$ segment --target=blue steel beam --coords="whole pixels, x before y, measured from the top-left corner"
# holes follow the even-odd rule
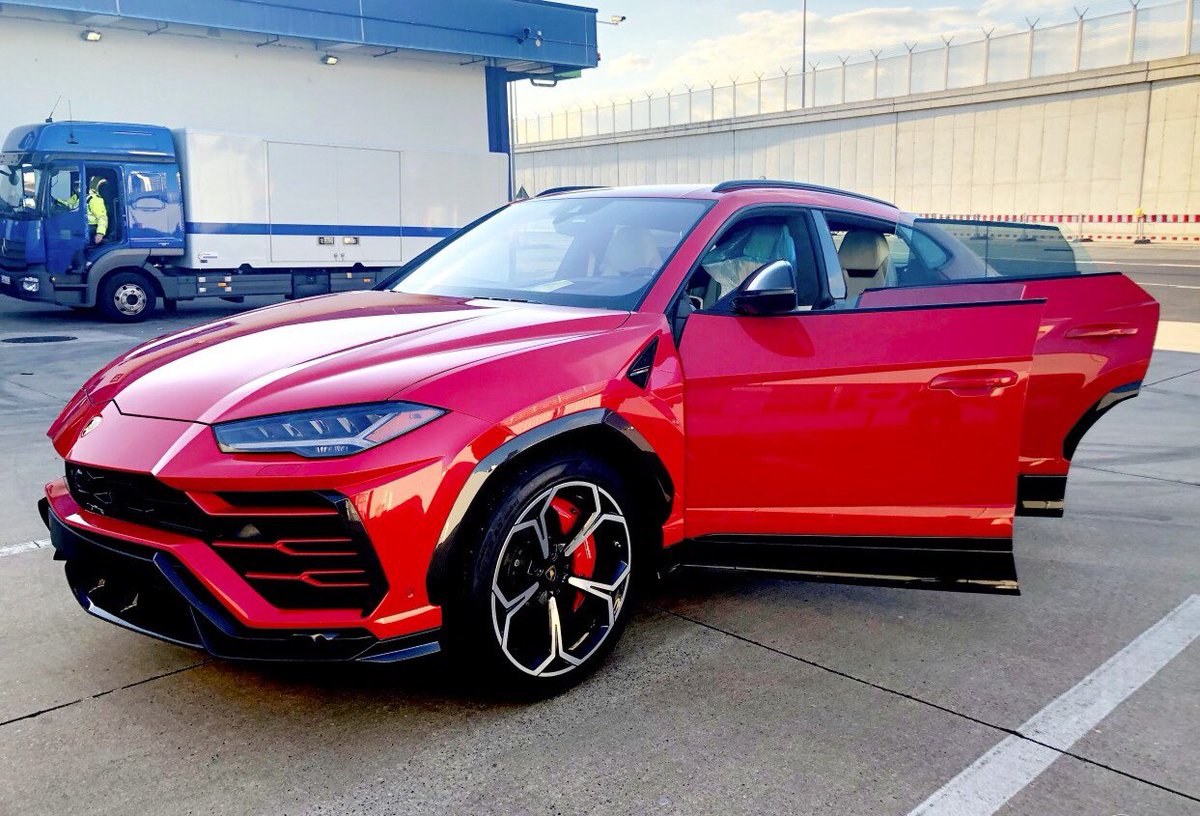
[[[523,60],[552,65],[561,71],[597,66],[596,9],[538,0],[441,0],[402,3],[391,0],[145,0],[4,0],[4,6],[38,8],[215,28],[233,31],[360,45],[408,49],[511,60]],[[531,33],[522,39],[525,28]]]

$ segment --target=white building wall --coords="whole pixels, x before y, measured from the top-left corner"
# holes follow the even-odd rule
[[[930,94],[886,104],[866,104],[606,136],[538,144],[517,150],[516,181],[531,193],[562,184],[707,183],[733,178],[785,178],[847,188],[892,200],[905,210],[955,215],[1122,215],[1130,218],[1139,206],[1148,214],[1188,214],[1200,220],[1200,56],[1096,71],[978,91]],[[1146,224],[1149,235],[1200,237],[1200,223]],[[1130,235],[1134,225],[1087,223],[1081,231],[1090,234]]]
[[[6,18],[0,28],[0,43],[7,88],[0,110],[0,129],[5,133],[14,126],[42,121],[61,94],[56,118],[84,120],[121,121],[254,135],[271,139],[388,148],[482,153],[488,151],[483,64],[464,66],[452,58],[373,58],[368,50],[341,52],[337,66],[324,66],[315,51],[226,41],[215,37],[192,37],[104,28],[101,42],[83,42],[80,26]]]

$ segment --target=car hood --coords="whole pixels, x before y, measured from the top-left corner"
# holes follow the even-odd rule
[[[92,378],[83,388],[94,404],[113,400],[124,414],[209,423],[303,409],[386,400],[426,378],[488,359],[612,331],[628,319],[630,313],[486,300],[475,300],[371,291],[327,296],[276,305],[158,338],[125,354]],[[469,410],[469,406],[440,405],[453,410]]]

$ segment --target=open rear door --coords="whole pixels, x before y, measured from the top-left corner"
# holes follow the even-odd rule
[[[1019,298],[1045,300],[1037,336],[1020,445],[1017,514],[1029,516],[1062,516],[1070,461],[1081,438],[1103,414],[1117,404],[1137,395],[1150,360],[1159,314],[1159,304],[1127,276],[1117,272],[1090,275],[1070,274],[1024,278],[992,278],[931,286],[873,290],[863,293],[860,306],[884,306],[968,300],[997,301]]]
[[[1046,299],[1042,325],[1035,347],[1034,367],[1027,402],[1027,415],[1022,437],[1017,513],[1021,515],[1062,516],[1070,461],[1082,436],[1112,406],[1137,395],[1150,362],[1159,315],[1159,304],[1131,279],[1119,273],[1034,279],[1026,282],[1026,297]]]

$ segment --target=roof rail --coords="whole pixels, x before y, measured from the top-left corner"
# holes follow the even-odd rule
[[[608,189],[603,185],[574,185],[570,186],[561,186],[549,188],[537,194],[536,198],[563,193],[581,191],[585,190]]]
[[[836,188],[803,182],[766,179],[743,179],[726,181],[718,184],[712,188],[712,192],[719,193],[744,189],[761,188],[786,189],[842,195],[881,204],[890,207],[897,207],[893,203],[867,195]]]

